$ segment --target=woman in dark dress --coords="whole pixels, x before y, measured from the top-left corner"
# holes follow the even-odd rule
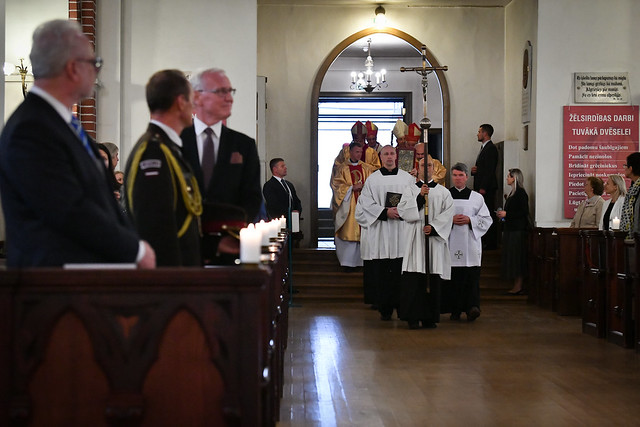
[[[523,185],[523,175],[520,169],[509,169],[506,182],[512,189],[506,197],[504,210],[497,210],[497,217],[503,222],[502,271],[503,278],[514,281],[513,288],[506,294],[513,295],[521,295],[525,292],[522,287],[523,279],[527,275],[528,266],[527,253],[529,221],[529,213],[528,196]]]

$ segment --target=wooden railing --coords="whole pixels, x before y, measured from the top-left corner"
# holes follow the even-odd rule
[[[195,425],[248,426],[275,425],[278,418],[283,374],[283,354],[286,346],[289,271],[286,248],[261,265],[198,269],[116,270],[77,270],[45,269],[0,271],[0,425],[111,425],[118,426]]]

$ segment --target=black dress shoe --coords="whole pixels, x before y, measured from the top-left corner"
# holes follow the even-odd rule
[[[432,329],[437,328],[437,324],[433,322],[423,322],[422,326],[426,329]]]
[[[420,327],[420,325],[418,321],[408,321],[409,330],[410,329],[419,329]]]
[[[391,315],[389,314],[381,314],[381,320],[384,321],[391,321]]]
[[[450,320],[455,321],[461,320],[460,319],[460,313],[452,313],[450,316]]]
[[[475,321],[480,315],[480,310],[478,307],[474,306],[467,312],[467,321],[470,322]]]
[[[508,291],[503,294],[503,295],[512,296],[516,296],[525,295],[525,294],[523,290],[518,290],[520,291],[514,292]]]

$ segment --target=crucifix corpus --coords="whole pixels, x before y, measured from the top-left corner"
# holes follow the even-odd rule
[[[422,63],[422,67],[401,67],[400,72],[414,71],[421,76],[421,81],[423,97],[423,117],[420,122],[420,126],[422,130],[422,141],[424,144],[424,175],[423,179],[425,184],[427,184],[427,174],[428,148],[428,131],[431,126],[431,122],[427,115],[427,101],[428,75],[433,72],[438,70],[445,71],[449,70],[447,66],[436,67],[428,66],[426,55],[427,50],[426,45],[422,45],[421,49]],[[430,292],[429,276],[430,272],[429,259],[429,236],[425,234],[425,260],[426,288],[427,292]],[[425,195],[425,204],[424,208],[425,216],[425,226],[429,224],[428,203],[428,195]]]

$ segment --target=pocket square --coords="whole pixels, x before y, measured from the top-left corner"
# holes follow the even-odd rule
[[[239,152],[232,152],[230,160],[230,164],[242,164],[243,162],[243,157],[241,153]]]

